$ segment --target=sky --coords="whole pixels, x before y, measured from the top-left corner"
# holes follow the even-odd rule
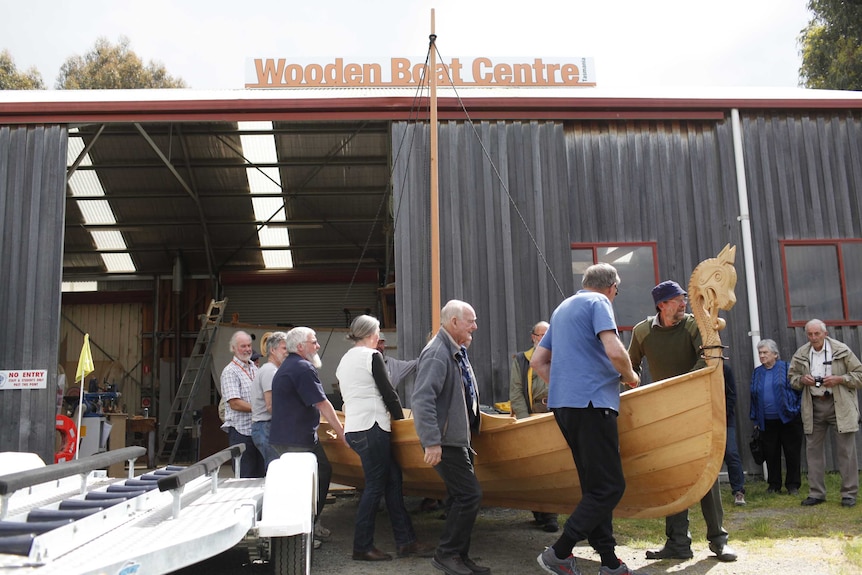
[[[48,87],[53,87],[65,58],[88,53],[100,36],[116,43],[121,35],[129,38],[132,50],[145,61],[161,62],[172,76],[183,78],[191,88],[209,90],[242,89],[249,58],[283,58],[325,64],[338,57],[383,63],[396,56],[424,62],[431,26],[431,8],[435,9],[436,46],[443,60],[482,56],[493,58],[594,58],[598,87],[797,87],[800,59],[797,38],[810,19],[805,0],[728,0],[706,3],[695,0],[520,0],[299,0],[146,0],[32,0],[25,2],[4,1],[0,13],[0,50],[9,50],[19,71],[36,67]]]

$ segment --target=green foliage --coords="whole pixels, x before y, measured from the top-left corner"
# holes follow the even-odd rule
[[[183,88],[187,87],[183,80],[169,75],[162,64],[151,61],[145,66],[142,61],[130,48],[129,38],[120,37],[118,44],[114,45],[105,38],[99,38],[93,49],[83,56],[71,56],[62,65],[57,81],[57,89],[128,89],[151,88]]]
[[[5,90],[31,90],[44,89],[44,83],[38,71],[33,66],[25,72],[17,70],[13,58],[6,49],[0,53],[0,89]]]
[[[809,88],[847,90],[862,90],[862,3],[858,0],[809,0],[808,7],[813,14],[813,18],[801,32],[799,41],[802,63],[800,70],[801,84]]]

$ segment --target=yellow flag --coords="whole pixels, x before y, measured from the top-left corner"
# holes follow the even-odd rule
[[[85,376],[94,371],[94,366],[89,341],[89,334],[85,334],[84,341],[77,368],[76,377],[76,381],[82,381]]]

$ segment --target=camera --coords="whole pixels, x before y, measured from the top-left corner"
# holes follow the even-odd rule
[[[815,376],[814,379],[815,383],[815,387],[821,387],[823,383],[824,379],[822,376]]]

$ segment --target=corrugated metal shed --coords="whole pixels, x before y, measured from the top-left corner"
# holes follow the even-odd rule
[[[742,253],[737,254],[739,304],[728,316],[732,363],[739,384],[740,438],[747,436],[747,383],[752,367],[748,292],[742,287],[751,280],[758,300],[760,335],[778,340],[785,358],[805,339],[800,326],[788,325],[780,242],[791,239],[859,238],[862,94],[803,90],[476,90],[441,93],[440,159],[443,235],[443,298],[460,297],[476,305],[481,326],[472,352],[486,401],[505,399],[510,354],[525,346],[528,328],[574,290],[570,243],[654,242],[660,276],[684,281],[696,263],[715,254],[726,243],[741,244],[740,217],[750,211],[754,245],[753,279],[745,270]],[[402,357],[416,355],[431,328],[427,264],[427,126],[414,114],[418,103],[404,89],[216,92],[158,91],[0,93],[0,123],[28,125],[28,132],[64,130],[43,125],[59,124],[76,126],[92,145],[93,168],[105,181],[110,203],[121,218],[116,228],[131,239],[141,274],[167,276],[179,251],[191,275],[260,271],[262,257],[248,195],[246,164],[236,151],[242,120],[272,121],[285,202],[297,264],[312,273],[361,267],[384,283],[395,267]],[[66,279],[107,279],[88,233],[69,199],[64,261]],[[743,152],[750,205],[739,205],[730,110],[741,111]],[[859,327],[851,322],[831,332],[859,352]],[[7,142],[0,139],[0,157],[28,158]],[[386,216],[390,186],[393,198],[391,222]],[[627,284],[624,289],[648,289],[652,286]]]

